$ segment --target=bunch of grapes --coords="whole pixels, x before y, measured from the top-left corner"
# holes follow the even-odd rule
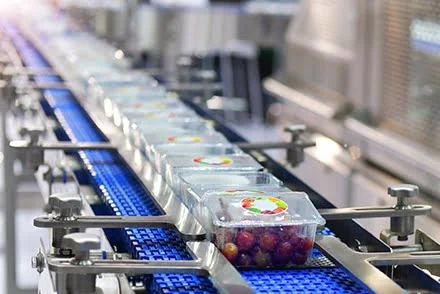
[[[313,245],[313,240],[301,233],[301,228],[295,227],[279,227],[275,228],[254,228],[250,229],[246,228],[216,228],[214,235],[214,241],[221,250],[224,255],[230,262],[239,267],[257,267],[261,268],[272,267],[283,267],[290,264],[301,265],[305,263],[310,255]]]

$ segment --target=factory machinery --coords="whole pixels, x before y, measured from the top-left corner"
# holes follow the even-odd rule
[[[381,192],[391,199],[392,205],[386,206],[335,208],[326,198],[309,187],[291,169],[303,166],[308,148],[316,145],[303,124],[290,125],[284,129],[291,136],[288,142],[272,140],[258,143],[248,142],[229,127],[207,107],[202,96],[217,91],[217,83],[198,79],[207,72],[193,67],[187,56],[174,60],[176,68],[133,69],[124,52],[91,34],[78,31],[64,15],[43,6],[23,17],[1,22],[1,88],[5,174],[7,266],[8,293],[26,293],[16,285],[15,250],[15,235],[16,187],[25,176],[34,174],[46,204],[41,216],[34,219],[34,226],[51,231],[49,236],[41,239],[41,247],[32,260],[32,265],[39,274],[38,293],[403,293],[440,293],[439,272],[440,244],[415,225],[416,217],[431,214],[432,206],[418,202],[419,187],[411,184],[393,184]],[[281,264],[255,260],[257,267],[249,261],[239,264],[222,248],[218,248],[218,234],[214,239],[212,225],[206,222],[206,217],[190,199],[191,195],[225,188],[229,191],[265,189],[271,193],[292,193],[312,201],[311,211],[315,212],[313,236],[315,243],[307,260]],[[220,169],[225,164],[224,176],[230,173],[236,179],[224,184],[218,175],[211,187],[182,189],[190,176],[200,174],[205,181],[214,168]],[[373,235],[352,219],[389,218],[389,226],[381,228],[380,236]],[[190,164],[202,164],[205,168],[189,169],[189,174],[174,172],[179,163],[171,160],[184,154],[200,154]],[[282,164],[263,151],[274,148],[287,150],[287,163]],[[244,185],[236,180],[245,174],[264,175],[264,178]],[[163,139],[168,123],[176,133]],[[205,154],[203,140],[214,142]],[[203,135],[185,132],[191,127]],[[15,172],[17,159],[20,163],[20,175]],[[170,152],[175,147],[172,155],[160,156],[161,152]],[[129,96],[140,97],[133,105]],[[177,117],[182,116],[184,121],[179,127]],[[239,161],[249,162],[240,168]],[[170,82],[168,75],[176,76]],[[211,171],[205,166],[215,166]]]

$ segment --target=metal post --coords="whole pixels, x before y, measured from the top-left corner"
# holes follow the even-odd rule
[[[14,151],[10,148],[6,132],[6,111],[7,113],[6,105],[2,105],[2,117],[3,137],[2,135],[3,143],[3,150],[4,158],[3,162],[4,182],[4,200],[5,222],[5,246],[6,264],[5,262],[6,270],[6,293],[17,293],[16,278],[16,246],[15,221],[16,199],[16,178],[13,171],[14,163]]]

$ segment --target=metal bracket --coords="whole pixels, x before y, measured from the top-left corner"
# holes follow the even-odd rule
[[[291,133],[291,142],[273,142],[251,143],[237,143],[236,145],[242,149],[246,151],[251,150],[276,149],[287,149],[287,160],[292,166],[296,166],[304,161],[304,149],[316,146],[316,142],[309,142],[305,141],[300,137],[306,130],[306,125],[294,125],[285,128],[285,131]]]
[[[109,143],[88,142],[84,143],[58,142],[46,142],[38,143],[39,138],[42,134],[42,132],[34,133],[36,132],[29,132],[30,140],[15,140],[10,142],[9,146],[17,151],[22,152],[22,156],[25,166],[28,168],[36,170],[39,166],[44,164],[44,151],[51,150],[71,151],[94,150],[116,150],[116,147]]]
[[[14,76],[18,75],[25,76],[48,76],[46,75],[55,76],[59,76],[53,69],[49,68],[26,67],[20,67],[8,66],[6,67],[5,67],[2,73],[3,76]]]
[[[47,257],[47,262],[49,270],[58,274],[93,274],[110,273],[134,275],[165,273],[199,274],[209,276],[214,280],[217,287],[225,293],[255,293],[243,279],[240,274],[213,244],[209,242],[186,242],[188,251],[194,256],[194,260],[174,261],[157,261],[135,260],[93,260],[93,264],[80,266],[71,264],[69,259],[64,259]]]
[[[351,249],[345,244],[335,237],[331,236],[317,236],[315,242],[318,248],[330,259],[337,264],[339,264],[346,269],[375,293],[404,293],[405,291],[397,284],[385,274],[375,267],[378,266],[415,265],[440,265],[440,251],[411,252],[407,253],[392,253],[384,252],[365,253],[357,252]]]
[[[337,208],[331,209],[318,209],[319,213],[327,220],[345,220],[349,219],[372,218],[395,217],[417,216],[428,215],[432,211],[432,207],[429,205],[413,205],[411,210],[397,210],[393,207],[378,207],[374,206],[368,207]]]
[[[59,220],[49,217],[38,217],[34,219],[34,226],[42,228],[125,228],[129,227],[138,228],[144,227],[155,228],[167,228],[176,229],[184,240],[204,240],[206,236],[205,230],[196,222],[192,222],[189,220],[185,222],[179,222],[174,216],[166,215],[159,216],[76,216],[75,219],[69,220]]]

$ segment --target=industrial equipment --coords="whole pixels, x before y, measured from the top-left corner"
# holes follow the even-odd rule
[[[414,145],[394,145],[397,139],[389,131],[405,135],[415,130],[403,128],[388,101],[423,91],[435,113],[435,69],[426,63],[438,61],[420,28],[432,33],[439,16],[426,10],[425,5],[392,1],[300,1],[199,4],[190,6],[138,1],[78,1],[56,8],[39,0],[34,9],[0,22],[0,96],[2,105],[7,266],[7,293],[27,293],[17,287],[16,253],[16,189],[23,177],[36,177],[45,204],[33,225],[51,233],[42,239],[30,265],[39,273],[38,293],[411,293],[440,293],[440,244],[419,223],[439,208],[426,195],[437,196],[436,152],[427,162]],[[278,53],[287,50],[284,65],[262,76],[257,67],[268,60],[257,57],[265,46]],[[382,174],[371,172],[379,166],[414,184],[391,183],[386,189],[363,189]],[[415,74],[403,85],[396,86],[394,53],[400,61],[414,55],[414,65],[402,72]],[[398,36],[412,40],[412,50],[397,55],[395,43],[374,43]],[[384,220],[367,231],[356,219]],[[435,131],[426,131],[433,141],[417,140],[435,150]],[[414,35],[390,33],[396,23]],[[348,201],[331,204],[340,190]],[[274,133],[282,128],[291,136],[288,141]],[[384,56],[385,63],[368,63],[371,57]],[[262,122],[270,115],[277,124],[271,128]],[[252,141],[255,128],[262,133],[263,140]],[[431,11],[438,13],[440,6],[431,2]],[[327,192],[319,181],[331,181]],[[364,202],[357,204],[355,195],[362,195]],[[435,124],[435,115],[430,113],[427,119]],[[335,170],[336,176],[330,178],[328,170]]]

